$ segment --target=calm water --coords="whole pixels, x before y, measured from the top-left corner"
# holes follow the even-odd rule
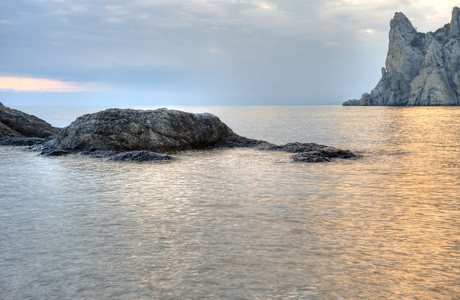
[[[195,112],[207,111],[216,114],[239,134],[278,143],[293,142],[314,142],[355,150],[365,155],[362,159],[319,164],[292,163],[288,154],[244,149],[202,151],[180,153],[176,162],[139,164],[106,162],[100,160],[77,157],[46,158],[12,147],[0,147],[0,298],[5,299],[460,299],[460,108],[409,108],[310,106],[288,107],[183,107],[179,109]],[[65,126],[78,115],[99,109],[54,107],[21,107],[58,126]]]

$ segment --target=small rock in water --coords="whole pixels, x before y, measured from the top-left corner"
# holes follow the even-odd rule
[[[317,150],[297,153],[291,157],[293,160],[299,162],[330,162],[333,158],[348,159],[358,157],[356,154],[348,150],[344,150],[331,147],[324,147],[324,148]]]
[[[44,156],[61,156],[69,154],[69,151],[57,149],[43,149],[41,153],[40,154]]]
[[[135,151],[123,152],[115,155],[107,159],[106,161],[125,161],[138,162],[155,161],[159,161],[174,160],[174,158],[170,156],[152,152],[145,150],[141,150],[139,151]]]

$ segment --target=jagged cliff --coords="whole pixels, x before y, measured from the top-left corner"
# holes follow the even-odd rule
[[[389,45],[385,66],[382,70],[382,76],[377,85],[370,93],[363,94],[360,100],[348,100],[342,105],[357,105],[368,106],[372,105],[393,106],[441,106],[460,105],[460,8],[454,7],[452,14],[452,19],[450,23],[434,32],[423,33],[417,32],[407,17],[402,13],[396,13],[394,17],[390,22]]]

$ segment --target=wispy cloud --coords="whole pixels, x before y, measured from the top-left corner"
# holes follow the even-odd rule
[[[26,92],[79,92],[90,91],[103,90],[102,86],[94,83],[86,83],[66,82],[58,80],[41,78],[22,77],[4,76],[0,76],[0,90],[8,90]]]

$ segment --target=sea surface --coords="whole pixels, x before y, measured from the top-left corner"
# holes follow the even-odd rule
[[[291,162],[289,153],[272,152],[243,149],[189,151],[176,154],[177,161],[158,163],[122,163],[78,156],[42,157],[34,152],[24,152],[21,147],[0,147],[0,299],[460,299],[460,107],[411,107],[273,106],[191,106],[178,109],[194,112],[212,112],[240,135],[276,143],[313,142],[353,150],[363,155],[361,159],[312,164]],[[14,107],[34,114],[57,126],[66,126],[79,115],[102,109],[94,107],[37,107]]]

